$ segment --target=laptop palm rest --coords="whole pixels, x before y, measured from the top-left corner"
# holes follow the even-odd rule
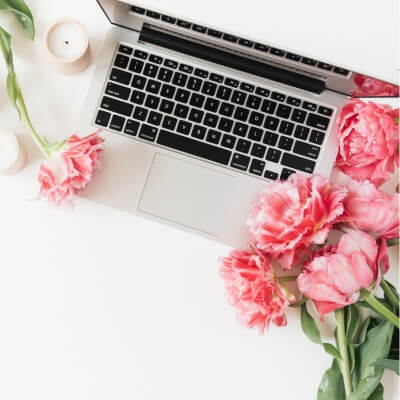
[[[220,235],[229,209],[234,200],[234,177],[230,175],[213,170],[158,153],[156,153],[138,207],[138,211],[215,236]]]

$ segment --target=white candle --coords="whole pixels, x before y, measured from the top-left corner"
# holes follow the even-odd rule
[[[21,170],[24,165],[25,161],[25,152],[23,148],[20,144],[16,136],[12,133],[8,131],[0,131],[0,174],[10,174],[15,173]]]
[[[66,74],[72,74],[80,72],[86,68],[90,62],[90,57],[89,40],[87,32],[78,21],[69,18],[65,18],[58,21],[51,26],[46,34],[46,48],[54,67],[59,71]]]

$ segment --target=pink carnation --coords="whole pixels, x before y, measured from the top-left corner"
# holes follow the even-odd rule
[[[399,97],[399,86],[395,85],[379,80],[360,74],[355,74],[354,81],[358,88],[358,89],[353,92],[353,96],[364,96],[368,97],[381,96],[388,96]]]
[[[58,152],[54,153],[46,160],[41,165],[38,179],[40,184],[40,197],[44,197],[51,203],[58,205],[64,201],[69,200],[76,194],[84,190],[92,178],[99,166],[102,153],[103,153],[103,140],[98,131],[84,138],[80,138],[74,135],[68,139],[62,148]]]
[[[220,275],[224,279],[227,291],[231,304],[237,309],[238,317],[244,324],[251,328],[257,326],[261,334],[264,333],[265,329],[269,327],[271,321],[278,326],[285,326],[287,323],[284,312],[291,302],[295,302],[295,297],[288,292],[277,280],[273,269],[269,262],[261,255],[255,255],[245,251],[233,250],[228,257],[221,259]]]
[[[382,241],[380,249],[373,237],[361,231],[350,230],[342,236],[337,247],[329,247],[323,254],[319,253],[307,264],[303,268],[302,272],[297,279],[298,288],[305,296],[312,299],[321,317],[328,313],[356,302],[359,297],[360,288],[369,288],[376,280],[380,280],[380,265],[385,273],[388,268],[388,260],[385,242]]]
[[[297,261],[296,257],[303,250],[307,251],[312,244],[323,244],[334,223],[339,222],[344,210],[343,201],[348,191],[344,188],[333,184],[327,179],[319,175],[315,175],[308,179],[299,175],[291,175],[286,182],[272,182],[266,185],[265,189],[260,193],[257,203],[253,208],[247,221],[248,229],[257,248],[273,259],[279,259],[281,266],[285,269],[291,268]]]
[[[399,237],[399,205],[400,197],[398,193],[390,195],[376,188],[373,184],[368,181],[358,182],[351,180],[347,186],[349,192],[344,201],[345,214],[349,219],[348,223],[353,227],[365,231],[376,238],[393,239]]]
[[[399,164],[399,109],[394,110],[388,105],[379,105],[371,102],[365,103],[359,100],[353,100],[344,106],[338,121],[339,127],[338,133],[339,149],[336,164],[342,171],[358,181],[369,180],[377,186],[379,186],[389,179],[389,173],[393,173],[395,166]]]

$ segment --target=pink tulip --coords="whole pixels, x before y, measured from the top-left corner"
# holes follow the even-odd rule
[[[395,85],[379,80],[360,74],[356,74],[353,81],[357,84],[358,89],[353,92],[353,96],[357,97],[362,96],[370,97],[379,96],[388,96],[399,97],[399,86]]]

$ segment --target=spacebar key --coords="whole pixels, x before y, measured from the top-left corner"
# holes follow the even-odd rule
[[[157,142],[158,144],[199,157],[218,163],[225,165],[227,165],[230,159],[231,152],[214,146],[185,137],[163,130],[161,130],[158,137]]]

